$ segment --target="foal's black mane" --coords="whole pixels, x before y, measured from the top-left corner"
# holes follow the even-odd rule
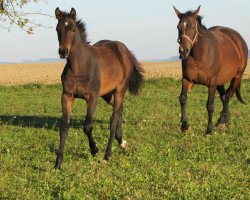
[[[84,42],[90,43],[87,41],[87,39],[86,26],[84,22],[83,23],[81,19],[77,21],[77,26],[79,30],[81,37],[81,38],[83,41]]]
[[[195,11],[188,10],[190,11],[188,11],[185,13],[180,14],[180,19],[190,16],[195,13],[193,12]],[[203,29],[207,29],[205,25],[201,23],[203,22],[202,21],[203,17],[199,15],[197,15],[197,19],[199,23],[199,24]]]
[[[82,20],[77,19],[76,21],[77,27],[79,30],[81,38],[83,42],[89,43],[87,40],[86,26],[84,22],[82,22]],[[62,14],[63,18],[70,17],[70,13],[66,12],[62,12]]]

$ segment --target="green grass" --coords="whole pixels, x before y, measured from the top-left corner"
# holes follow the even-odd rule
[[[87,138],[83,132],[82,128],[86,111],[86,103],[80,99],[75,102],[73,112],[73,119],[66,144],[64,162],[60,171],[53,169],[55,159],[59,141],[59,128],[61,113],[60,99],[61,95],[61,85],[33,85],[0,87],[0,199],[120,199],[250,199],[249,165],[250,161],[250,152],[249,148],[250,140],[250,103],[246,105],[240,104],[234,96],[230,103],[231,123],[228,129],[214,131],[212,136],[204,138],[207,122],[206,102],[207,98],[207,87],[197,86],[190,92],[187,107],[187,114],[192,129],[186,133],[180,132],[180,109],[178,97],[181,88],[180,81],[167,78],[148,80],[140,95],[136,97],[127,94],[125,98],[123,132],[124,137],[129,143],[129,148],[126,152],[119,148],[115,140],[113,146],[113,154],[108,165],[103,164],[102,160],[109,136],[109,120],[112,110],[104,101],[100,99],[95,115],[95,119],[93,135],[97,142],[100,152],[96,158],[92,157],[89,151]],[[242,86],[242,94],[245,100],[250,102],[250,81],[245,79]],[[218,119],[221,108],[221,103],[217,94],[215,104],[214,123]]]

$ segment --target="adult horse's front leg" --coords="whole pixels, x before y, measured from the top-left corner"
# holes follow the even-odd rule
[[[105,153],[104,160],[108,161],[108,160],[112,153],[112,143],[118,127],[120,122],[118,121],[121,120],[121,113],[123,104],[123,100],[125,92],[126,91],[122,91],[120,92],[116,92],[114,96],[114,102],[113,113],[111,118],[110,129],[110,135],[107,147]],[[121,135],[117,135],[118,143],[120,139],[121,145],[122,143],[122,139]]]
[[[87,136],[89,141],[89,145],[92,155],[94,156],[98,153],[99,149],[97,148],[96,143],[93,138],[92,136],[93,124],[93,115],[95,111],[97,105],[98,97],[98,96],[94,94],[90,94],[88,99],[87,100],[87,113],[86,118],[84,124],[84,131]]]
[[[214,83],[213,85],[211,84],[208,88],[208,98],[207,103],[208,119],[208,124],[206,134],[211,134],[213,127],[212,121],[212,117],[214,110],[214,101],[216,89],[217,86]]]
[[[188,130],[189,127],[186,115],[186,111],[187,97],[188,90],[192,88],[193,87],[193,83],[192,83],[184,78],[182,78],[182,89],[181,93],[179,97],[179,99],[181,107],[181,121],[182,125],[181,126],[181,130],[184,131]]]
[[[62,106],[62,111],[63,115],[60,130],[60,143],[58,152],[55,164],[55,168],[59,170],[63,159],[63,153],[66,139],[68,135],[69,126],[71,111],[72,111],[72,107],[74,100],[74,96],[65,94],[62,94],[61,102]]]

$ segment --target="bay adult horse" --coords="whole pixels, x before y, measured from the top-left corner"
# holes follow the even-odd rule
[[[212,116],[214,109],[214,100],[216,89],[219,93],[223,106],[217,125],[229,125],[229,110],[228,105],[230,99],[235,92],[239,102],[244,103],[240,93],[241,80],[245,69],[247,65],[248,51],[247,44],[238,32],[227,27],[217,26],[207,29],[202,23],[202,18],[198,15],[200,7],[193,12],[189,11],[183,14],[174,7],[174,9],[179,19],[178,27],[178,37],[180,58],[182,59],[182,90],[179,98],[181,106],[181,128],[183,131],[188,130],[189,125],[187,120],[186,113],[187,94],[194,84],[201,84],[208,87],[208,98],[207,102],[208,120],[208,124],[206,134],[211,134],[213,127],[212,120]],[[226,91],[223,85],[230,81],[230,86]]]
[[[60,168],[63,158],[63,154],[65,143],[68,133],[72,106],[75,98],[85,99],[87,103],[87,112],[84,124],[84,131],[87,136],[89,141],[89,145],[92,155],[96,155],[98,151],[95,141],[92,136],[92,127],[93,117],[97,104],[98,98],[101,97],[107,102],[113,106],[113,113],[110,122],[110,135],[104,158],[107,161],[111,155],[111,148],[114,136],[121,147],[126,148],[128,143],[122,137],[122,111],[124,97],[127,87],[132,95],[137,95],[143,82],[143,70],[136,58],[127,48],[122,42],[104,40],[98,42],[92,46],[87,41],[86,36],[85,26],[81,21],[76,19],[76,12],[73,7],[69,13],[60,11],[57,7],[54,14],[58,20],[57,29],[59,45],[59,54],[61,58],[66,58],[67,62],[61,77],[63,87],[63,91],[61,100],[63,116],[60,131],[60,143],[55,165],[55,168]]]

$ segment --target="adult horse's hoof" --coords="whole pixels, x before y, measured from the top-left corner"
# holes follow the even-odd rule
[[[59,169],[59,171],[63,160],[63,155],[62,154],[58,154],[56,160],[55,164],[54,169]]]
[[[188,125],[187,121],[186,121],[182,123],[181,127],[181,131],[185,131],[189,130],[189,123]]]
[[[61,162],[57,161],[59,160],[57,158],[54,168],[56,170],[60,170],[61,166]]]
[[[125,150],[129,149],[128,148],[128,144],[124,139],[120,145],[120,147],[124,149]]]
[[[208,131],[203,135],[207,137],[212,135],[212,134],[211,130],[209,133]]]
[[[230,118],[229,115],[223,114],[222,113],[216,124],[216,127],[220,127],[225,128],[223,127],[228,127],[229,125]]]
[[[96,146],[95,148],[91,150],[91,152],[92,156],[96,156],[98,154],[99,150]]]
[[[221,118],[217,121],[216,126],[218,128],[222,128],[223,129],[228,127],[229,125],[229,121],[227,120],[222,120]]]

